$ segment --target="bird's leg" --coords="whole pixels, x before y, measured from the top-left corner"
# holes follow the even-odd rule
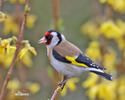
[[[63,77],[62,81],[58,83],[58,86],[62,86],[61,90],[62,88],[62,91],[68,79],[68,77],[67,76],[63,76]]]

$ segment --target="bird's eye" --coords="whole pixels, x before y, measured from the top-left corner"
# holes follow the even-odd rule
[[[46,36],[46,38],[47,40],[51,40],[53,36],[49,35],[51,36]]]

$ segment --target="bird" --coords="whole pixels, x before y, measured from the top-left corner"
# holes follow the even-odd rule
[[[59,32],[55,30],[50,30],[45,33],[45,35],[37,42],[40,44],[44,43],[47,49],[47,55],[49,59],[50,63],[55,69],[58,72],[62,74],[63,74],[63,78],[61,82],[58,83],[58,85],[62,85],[64,87],[66,83],[68,80],[69,79],[75,76],[77,76],[86,71],[89,72],[91,72],[103,77],[108,80],[112,80],[112,75],[111,75],[103,71],[107,69],[106,68],[97,64],[88,57],[76,46],[72,43],[67,40],[64,35]]]

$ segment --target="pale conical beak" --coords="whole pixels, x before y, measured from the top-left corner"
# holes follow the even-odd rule
[[[45,37],[41,38],[38,42],[40,44],[48,42],[47,41]]]

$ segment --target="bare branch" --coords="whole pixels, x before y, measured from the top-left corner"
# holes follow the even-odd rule
[[[50,100],[54,100],[58,92],[61,87],[62,86],[58,86],[56,90],[54,92]]]
[[[8,82],[9,81],[12,74],[13,70],[16,60],[18,54],[21,47],[21,44],[23,39],[24,29],[25,25],[28,12],[25,11],[24,16],[24,20],[23,18],[22,24],[20,28],[19,35],[18,34],[18,39],[16,47],[17,47],[15,52],[14,57],[9,70],[4,81],[0,94],[0,100],[2,100],[3,97],[5,93]],[[26,5],[29,6],[29,0],[26,0]],[[0,0],[1,1],[3,0]],[[0,3],[1,3],[1,2],[0,1]]]

